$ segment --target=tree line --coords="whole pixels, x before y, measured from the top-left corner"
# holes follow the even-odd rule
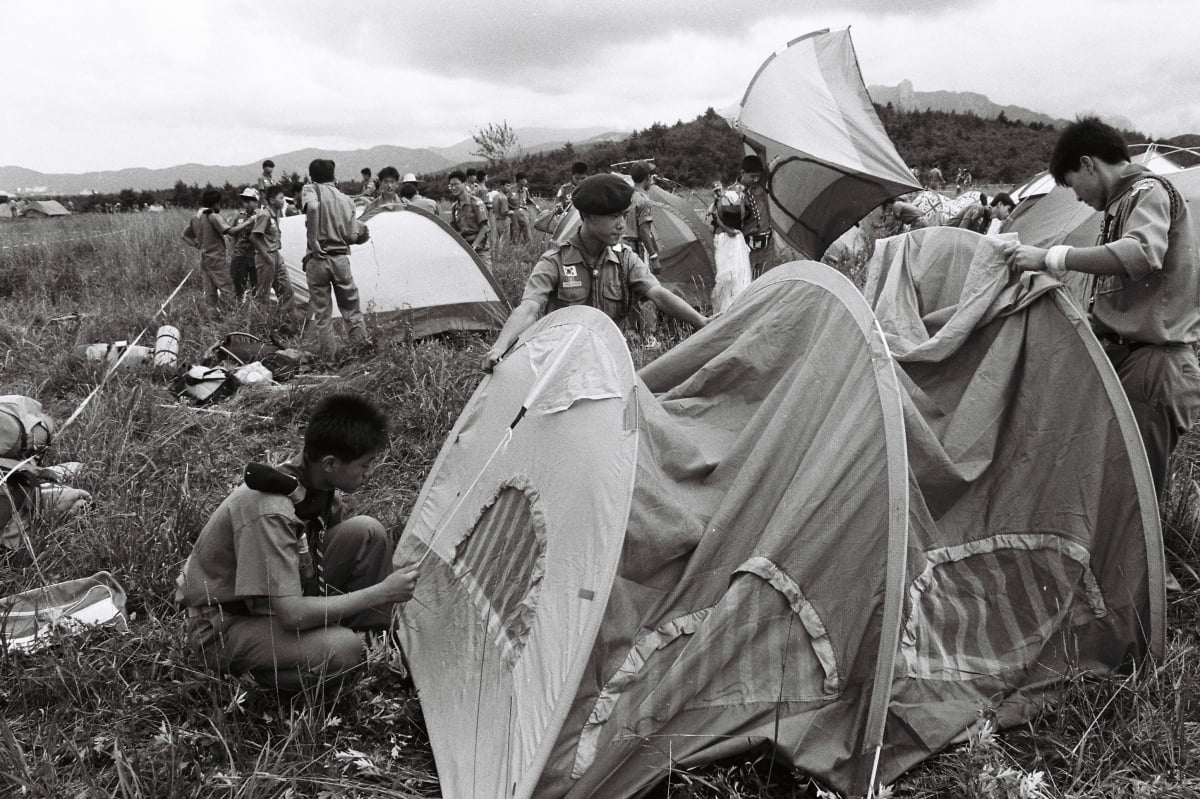
[[[736,179],[743,152],[740,135],[711,107],[691,121],[654,124],[623,139],[576,146],[569,142],[554,150],[523,154],[507,123],[490,125],[475,137],[483,160],[455,167],[477,166],[488,169],[491,187],[496,188],[495,180],[525,173],[535,194],[551,195],[567,180],[573,162],[586,161],[592,173],[637,160],[653,161],[661,177],[690,188],[708,187],[715,179],[727,182]],[[889,104],[875,107],[883,125],[905,162],[923,176],[936,165],[951,185],[959,167],[969,170],[976,184],[1017,184],[1045,169],[1058,132],[1052,124],[1011,120],[1003,113],[992,119],[969,113],[900,110]],[[245,186],[188,185],[178,180],[172,189],[99,194],[73,199],[77,210],[86,211],[120,202],[124,208],[155,202],[170,206],[198,208],[202,192],[218,187],[229,204]],[[446,198],[446,169],[423,176],[422,193],[437,200]],[[297,196],[306,177],[294,172],[279,178],[289,196]],[[1137,131],[1123,132],[1131,144],[1149,141],[1147,136]],[[351,194],[360,190],[357,180],[338,183]],[[1197,137],[1182,136],[1167,141],[1186,147]]]

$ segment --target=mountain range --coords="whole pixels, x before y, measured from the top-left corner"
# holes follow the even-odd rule
[[[293,173],[306,174],[309,163],[316,158],[331,158],[337,163],[339,180],[356,180],[362,167],[370,167],[374,173],[384,166],[392,165],[402,172],[421,174],[442,171],[467,162],[483,160],[471,154],[477,146],[472,138],[454,144],[442,147],[412,148],[389,145],[382,145],[366,149],[335,151],[312,148],[277,154],[268,154],[249,164],[226,166],[189,163],[158,169],[138,168],[71,174],[44,173],[15,166],[0,166],[0,189],[22,194],[68,195],[87,193],[115,193],[128,187],[137,191],[167,189],[182,181],[186,184],[204,186],[207,182],[219,187],[227,182],[235,186],[253,183],[261,172],[261,161],[269,158],[275,162],[275,176]],[[580,146],[625,138],[629,133],[597,127],[565,129],[561,128],[531,127],[514,129],[523,151],[527,153],[556,149],[568,142]]]
[[[905,79],[895,86],[870,85],[868,91],[874,103],[882,106],[891,103],[897,110],[910,111],[930,110],[963,114],[969,113],[984,118],[995,118],[1002,112],[1008,119],[1027,123],[1038,122],[1056,127],[1068,125],[1070,120],[1058,119],[1024,107],[1013,105],[1001,105],[993,102],[985,95],[972,92],[930,91],[915,91],[911,81]],[[1134,124],[1125,117],[1110,115],[1100,115],[1104,121],[1122,130],[1134,130]]]

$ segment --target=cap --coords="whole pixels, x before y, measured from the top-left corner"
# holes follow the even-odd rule
[[[756,173],[763,173],[763,163],[757,155],[751,154],[744,157],[742,161],[741,168],[743,172]]]
[[[401,180],[402,183],[417,183],[417,177],[412,173],[405,173]]]
[[[571,198],[573,205],[582,213],[598,215],[619,214],[629,208],[633,195],[633,188],[619,176],[611,174],[600,174],[587,177],[575,188]]]
[[[257,190],[252,187],[248,187],[243,190],[239,196],[243,198],[258,200],[259,196]]]
[[[645,161],[639,161],[630,166],[629,173],[632,178],[636,183],[640,183],[656,171],[654,166]]]

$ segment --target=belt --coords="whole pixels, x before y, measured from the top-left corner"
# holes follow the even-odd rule
[[[188,618],[206,618],[218,612],[238,616],[248,616],[252,615],[250,608],[245,600],[236,600],[230,602],[199,606],[189,606],[185,608]]]
[[[1097,337],[1103,344],[1125,347],[1131,352],[1146,346],[1151,346],[1148,342],[1137,341],[1129,339],[1113,334],[1102,334]]]

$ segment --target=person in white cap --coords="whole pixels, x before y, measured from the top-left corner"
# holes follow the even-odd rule
[[[234,290],[234,296],[239,300],[244,299],[245,293],[257,285],[257,273],[255,263],[255,249],[250,237],[255,217],[260,206],[260,196],[254,187],[246,187],[239,195],[241,206],[229,230],[233,243],[229,268]]]
[[[412,173],[406,173],[401,180],[400,194],[401,204],[406,206],[410,205],[432,214],[439,215],[437,202],[422,195],[419,190],[417,177]]]

